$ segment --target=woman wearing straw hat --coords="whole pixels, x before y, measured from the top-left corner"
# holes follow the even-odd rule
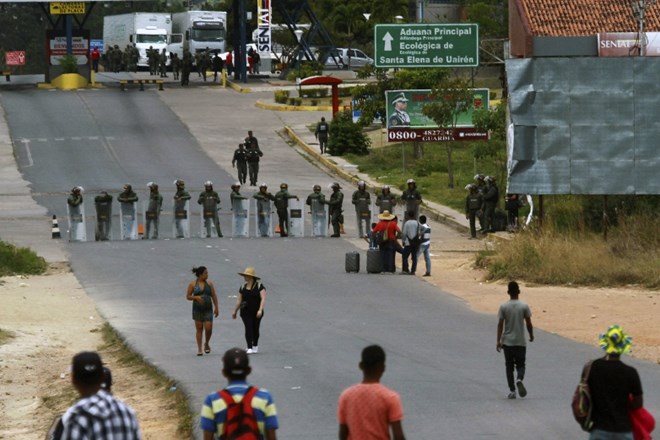
[[[213,329],[213,318],[219,316],[219,308],[216,293],[213,284],[208,279],[208,271],[206,267],[201,266],[192,268],[192,271],[196,276],[196,280],[191,282],[188,286],[186,296],[188,300],[193,302],[192,311],[192,316],[195,323],[197,348],[198,346],[197,356],[202,356],[202,339],[203,333],[205,334],[204,353],[211,353],[210,342]]]
[[[237,315],[240,309],[240,315],[245,327],[245,337],[247,345],[247,354],[258,353],[258,344],[260,333],[260,324],[263,317],[266,298],[266,288],[259,282],[260,278],[256,275],[256,271],[254,267],[248,267],[242,272],[237,273],[244,277],[245,282],[240,288],[236,304],[232,313],[232,319],[236,319]]]
[[[373,233],[382,236],[380,243],[380,249],[383,267],[383,271],[392,273],[396,271],[395,264],[395,254],[398,242],[397,240],[401,233],[396,220],[396,216],[386,210],[378,216],[379,221],[373,229]]]

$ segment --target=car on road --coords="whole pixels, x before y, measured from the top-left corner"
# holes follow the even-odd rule
[[[349,48],[337,48],[330,53],[324,63],[326,67],[334,67],[347,69],[354,68],[360,68],[366,65],[373,64],[374,60],[359,49]]]

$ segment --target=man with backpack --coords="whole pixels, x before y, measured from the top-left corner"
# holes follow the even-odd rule
[[[407,213],[407,219],[403,226],[402,233],[403,246],[402,259],[402,273],[405,274],[415,275],[418,259],[418,252],[421,241],[420,232],[420,225],[416,219],[414,210]],[[409,258],[412,258],[412,265],[409,267]]]
[[[213,440],[214,438],[256,440],[260,439],[271,440],[276,440],[276,431],[279,427],[276,408],[271,394],[266,389],[253,387],[247,383],[246,378],[251,372],[247,352],[239,348],[232,348],[223,355],[223,375],[228,379],[228,385],[223,389],[208,395],[203,403],[201,414],[200,426],[204,434],[204,440]]]

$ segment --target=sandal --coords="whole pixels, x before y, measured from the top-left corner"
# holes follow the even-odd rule
[[[207,346],[206,348],[205,346],[204,353],[208,354],[211,353],[211,348]]]

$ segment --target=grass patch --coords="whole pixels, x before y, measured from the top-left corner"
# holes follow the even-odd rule
[[[46,261],[29,248],[23,248],[4,242],[0,242],[0,276],[23,275],[36,275],[43,274],[48,267]]]
[[[124,366],[130,367],[131,375],[139,375],[146,378],[150,382],[150,388],[156,388],[160,390],[167,400],[171,402],[171,407],[176,411],[179,424],[177,430],[179,434],[186,438],[192,438],[193,423],[195,415],[191,412],[188,400],[183,392],[178,388],[174,391],[169,391],[176,383],[160,371],[160,370],[144,361],[140,354],[129,348],[113,328],[109,324],[105,323],[101,331],[104,343],[99,349],[100,354],[108,353],[115,357],[118,363]]]
[[[6,344],[16,337],[15,336],[12,332],[11,332],[1,329],[0,330],[0,345]]]

